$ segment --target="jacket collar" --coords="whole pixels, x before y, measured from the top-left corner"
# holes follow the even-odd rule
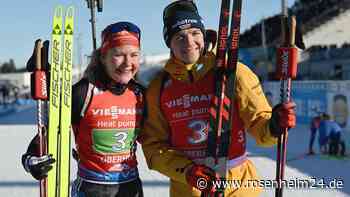
[[[192,64],[185,64],[174,57],[172,55],[171,57],[167,62],[164,69],[167,72],[174,78],[181,81],[191,82],[191,74],[194,81],[197,81],[206,75],[209,70],[214,67],[215,63],[215,57],[214,53],[208,51],[205,55],[201,56],[199,60],[196,63]]]

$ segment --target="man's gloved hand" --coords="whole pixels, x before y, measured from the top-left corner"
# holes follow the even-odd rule
[[[191,164],[187,169],[186,174],[186,179],[189,185],[190,185],[205,193],[214,191],[215,187],[214,189],[213,181],[217,180],[216,174],[215,171],[208,167],[204,165]]]
[[[31,173],[31,174],[35,179],[40,180],[46,177],[47,177],[47,173],[52,169],[52,165],[55,161],[55,159],[51,157],[53,156],[51,155],[46,155],[39,157],[31,155],[28,155],[23,157],[24,160],[22,161],[24,165],[24,167],[26,171]]]
[[[283,132],[282,128],[294,128],[296,124],[296,120],[295,109],[296,106],[294,102],[289,102],[285,103],[281,103],[275,106],[272,111],[272,117],[271,117],[269,126],[270,128],[271,134],[276,137],[279,137],[282,133]]]

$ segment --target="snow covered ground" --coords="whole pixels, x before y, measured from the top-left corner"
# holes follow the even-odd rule
[[[35,111],[33,107],[5,116],[0,116],[0,142],[1,146],[0,153],[1,157],[0,178],[0,197],[35,197],[39,196],[37,182],[33,180],[29,174],[25,173],[20,161],[21,155],[25,151],[28,144],[36,131],[35,122]],[[350,160],[333,160],[325,159],[318,155],[315,156],[309,157],[301,159],[289,161],[285,173],[286,179],[293,180],[307,180],[312,181],[311,177],[315,177],[315,179],[319,184],[323,179],[326,183],[334,179],[344,184],[340,189],[284,189],[284,197],[302,197],[306,196],[329,197],[341,197],[350,196]],[[253,140],[248,140],[248,149],[250,158],[256,165],[261,178],[265,180],[273,180],[275,177],[275,149],[269,148],[259,148],[255,146]],[[138,157],[140,161],[139,167],[144,186],[145,196],[156,197],[164,197],[168,196],[168,179],[156,172],[147,169],[142,153],[139,151]],[[307,148],[309,133],[306,127],[302,126],[298,126],[298,128],[294,129],[290,132],[288,146],[288,158],[293,158],[304,153]],[[261,196],[266,197],[274,196],[274,189],[266,189]],[[74,178],[76,170],[74,161],[72,161],[72,179]]]

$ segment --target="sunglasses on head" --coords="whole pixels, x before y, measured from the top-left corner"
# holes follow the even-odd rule
[[[170,18],[176,14],[174,13],[180,12],[178,11],[185,12],[193,12],[198,13],[198,10],[196,4],[192,1],[194,0],[178,0],[180,1],[176,1],[170,4],[164,9],[163,14],[163,20]]]
[[[140,40],[141,34],[141,30],[135,25],[129,22],[119,22],[110,25],[103,30],[102,35],[102,40],[105,40],[105,37],[114,33],[122,32],[123,31],[127,31],[136,34],[139,40]]]

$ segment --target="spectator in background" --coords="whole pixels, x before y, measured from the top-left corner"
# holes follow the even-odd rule
[[[331,118],[329,114],[324,113],[321,115],[321,119],[319,129],[319,142],[320,150],[321,154],[328,154],[336,156],[339,152],[339,146],[341,146],[340,155],[345,156],[345,143],[341,138],[341,133],[342,129],[339,125],[338,123],[333,120],[331,120]]]
[[[3,106],[4,102],[4,86],[2,86],[4,85],[0,86],[1,99],[1,103]]]
[[[12,90],[13,91],[14,101],[13,102],[17,104],[18,104],[19,94],[19,88],[16,86],[14,86]]]
[[[342,130],[342,129],[335,121],[331,121],[330,126],[329,143],[329,154],[335,156],[336,156],[339,154],[342,156],[345,156],[345,143],[341,136]],[[339,146],[341,146],[341,148],[340,153],[339,150]]]
[[[321,119],[320,115],[318,115],[313,118],[312,117],[310,128],[310,135],[309,146],[309,150],[308,154],[311,155],[315,154],[314,149],[313,151],[313,146],[317,131],[319,129],[320,125]]]
[[[321,154],[326,154],[328,149],[328,140],[331,121],[330,119],[330,115],[326,114],[327,113],[322,113],[321,118],[321,119],[319,127],[319,132],[318,139],[320,151]]]
[[[3,86],[2,84],[1,90],[0,88],[2,95],[2,104],[5,105],[6,105],[9,99],[9,89],[5,83]]]

